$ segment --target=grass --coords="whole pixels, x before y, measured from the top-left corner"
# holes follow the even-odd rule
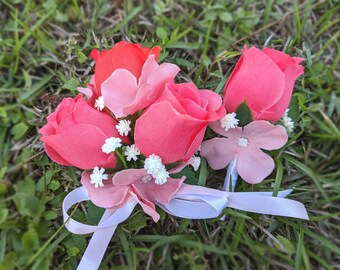
[[[239,182],[236,191],[295,189],[290,198],[301,201],[307,208],[312,221],[306,222],[287,218],[259,215],[227,209],[228,222],[213,220],[194,221],[175,218],[161,212],[161,221],[155,224],[139,210],[134,212],[131,218],[121,225],[112,239],[100,269],[336,269],[340,269],[340,222],[339,117],[340,113],[339,60],[339,4],[335,1],[274,1],[225,1],[211,0],[202,2],[189,0],[175,1],[117,1],[113,4],[107,0],[87,1],[65,1],[49,0],[41,4],[35,1],[14,1],[2,0],[0,4],[0,208],[0,269],[75,269],[85,249],[90,236],[71,235],[62,225],[61,203],[66,194],[79,185],[79,171],[54,164],[45,156],[37,131],[44,123],[46,117],[57,105],[63,97],[75,95],[77,86],[85,85],[93,71],[93,62],[87,57],[92,48],[109,48],[115,41],[126,40],[164,47],[161,58],[181,66],[180,82],[194,80],[200,88],[210,88],[220,93],[237,59],[237,54],[245,44],[277,48],[293,55],[305,58],[305,75],[296,83],[294,99],[299,104],[298,125],[293,136],[284,151],[276,153],[277,170],[266,181],[254,186]],[[90,204],[75,210],[74,218],[92,223],[99,219],[101,210]],[[221,188],[221,174],[211,174],[206,185]]]

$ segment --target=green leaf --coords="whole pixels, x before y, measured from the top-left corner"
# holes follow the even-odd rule
[[[299,122],[300,118],[300,109],[299,94],[294,94],[291,99],[291,103],[290,101],[288,116],[291,118],[295,125]]]
[[[36,250],[39,248],[39,240],[37,232],[33,229],[29,229],[23,236],[22,239],[22,244],[24,251],[29,252]]]
[[[230,15],[232,14],[228,12],[224,12],[219,15],[219,16],[222,21],[227,22],[231,22],[233,19],[232,15]]]
[[[76,78],[72,78],[68,80],[63,86],[65,89],[72,90],[77,90],[77,88],[79,85],[79,83],[77,79]]]
[[[21,122],[17,124],[11,129],[11,134],[13,135],[16,140],[18,140],[22,138],[25,134],[29,128],[24,122]]]
[[[157,27],[156,29],[156,33],[157,37],[163,41],[167,39],[168,35],[165,29],[161,27]]]
[[[128,223],[127,225],[129,230],[132,231],[136,231],[145,227],[146,227],[147,223],[146,221],[147,219],[144,213],[145,212],[138,211],[137,213],[132,216],[128,219]]]
[[[95,205],[90,201],[88,204],[88,213],[87,218],[90,223],[94,224],[98,224],[105,210],[105,209],[99,207]]]
[[[54,211],[50,210],[50,211],[45,212],[44,216],[46,220],[52,220],[57,218],[58,216],[58,214]]]
[[[240,121],[239,125],[243,127],[250,123],[252,120],[252,115],[250,110],[246,103],[246,101],[244,101],[244,102],[240,104],[236,111],[236,118],[240,120]]]
[[[8,211],[9,212],[7,208],[3,208],[5,209],[1,209],[0,212],[0,224],[2,224],[6,219],[8,215]]]
[[[76,53],[77,53],[78,58],[78,62],[81,64],[85,62],[87,59],[87,57],[79,48]]]
[[[294,244],[290,243],[292,242],[283,236],[279,235],[275,238],[282,244],[282,246],[278,245],[274,240],[274,246],[275,246],[279,249],[289,254],[290,255],[294,254],[296,250]],[[284,248],[284,249],[282,248],[283,246]]]
[[[55,190],[59,189],[60,185],[60,182],[55,180],[52,180],[50,184],[49,183],[48,188],[52,190],[53,191],[57,191]]]
[[[186,166],[181,172],[174,174],[171,175],[172,178],[178,179],[182,177],[182,176],[186,176],[185,184],[197,184],[197,180],[198,181],[195,174],[190,167]]]

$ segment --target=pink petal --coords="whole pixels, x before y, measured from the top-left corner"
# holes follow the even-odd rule
[[[184,157],[183,156],[182,161],[186,161],[190,159],[198,149],[202,143],[202,141],[203,141],[206,129],[206,127],[204,127],[197,133],[192,142]]]
[[[167,171],[171,174],[175,174],[180,172],[188,165],[192,165],[194,163],[194,159],[191,157],[190,159],[184,162],[181,162],[180,164],[173,168]]]
[[[243,54],[238,62],[227,83],[224,94],[224,103],[228,112],[235,112],[239,105],[245,100],[252,111],[254,117],[261,114],[276,103],[280,99],[284,92],[285,82],[284,74],[271,58],[257,48],[253,47],[252,48],[243,50]]]
[[[283,72],[284,72],[287,67],[295,64],[295,62],[294,58],[280,51],[273,49],[268,48],[264,48],[262,51],[272,59],[280,68]]]
[[[75,111],[73,113],[75,121],[78,123],[83,123],[92,125],[100,129],[107,137],[107,138],[112,137],[117,137],[121,138],[124,142],[128,142],[128,138],[120,136],[116,128],[115,127],[118,122],[112,117],[103,112],[101,112],[94,108],[88,105],[84,99],[82,99],[77,102]]]
[[[268,150],[272,150],[281,148],[288,140],[288,136],[286,132],[284,127],[279,125],[275,126],[269,122],[262,120],[254,121],[244,127],[244,136],[249,139],[250,144],[255,145],[260,148]]]
[[[129,186],[115,186],[109,179],[103,181],[104,187],[95,188],[95,185],[90,183],[91,179],[90,178],[90,172],[83,172],[81,180],[82,185],[87,189],[90,198],[92,202],[96,205],[100,207],[107,208],[116,208],[123,205],[122,204],[126,201],[126,197],[130,195],[128,193],[129,191]]]
[[[285,89],[282,96],[280,100],[270,108],[263,114],[256,118],[258,119],[262,119],[271,121],[274,123],[278,121],[284,114],[289,105],[293,90],[295,81],[298,77],[304,73],[304,70],[302,66],[298,65],[291,65],[286,68],[284,72],[285,74]]]
[[[131,196],[138,200],[138,202],[141,206],[144,212],[153,218],[154,222],[156,222],[158,221],[160,217],[158,213],[157,213],[155,209],[155,205],[151,202],[143,199],[138,193],[138,191],[134,191],[134,193],[130,192]]]
[[[223,138],[214,138],[203,142],[201,148],[201,156],[207,159],[209,166],[215,170],[223,169],[232,161],[238,151],[238,147],[237,147],[236,143],[229,139]]]
[[[157,101],[166,101],[170,102],[175,111],[176,111],[181,114],[186,114],[186,112],[185,110],[180,103],[178,97],[175,95],[177,95],[176,91],[174,91],[175,86],[174,82],[170,82],[168,83],[167,83],[163,92],[159,100]]]
[[[210,124],[209,126],[212,130],[218,134],[219,134],[232,140],[237,140],[241,135],[242,137],[243,133],[242,128],[238,127],[233,128],[235,129],[229,129],[227,132],[221,125],[220,120],[219,120]]]
[[[268,176],[273,170],[275,166],[272,158],[257,148],[248,146],[242,151],[237,154],[237,170],[240,176],[247,182],[251,184],[255,184],[260,182]]]
[[[104,103],[114,115],[118,118],[125,116],[122,110],[124,107],[130,105],[135,99],[137,91],[137,81],[135,77],[132,73],[127,70],[123,69],[117,69],[102,83],[101,90],[102,95],[104,98]]]
[[[193,101],[189,99],[185,98],[180,100],[180,103],[185,110],[187,114],[191,115],[193,117],[201,120],[205,120],[208,114],[204,109],[199,106],[199,104],[198,104]]]
[[[151,105],[136,122],[135,131],[135,142],[139,150],[146,156],[153,154],[159,155],[162,159],[164,164],[167,164],[178,161],[183,160],[192,144],[195,137],[206,127],[207,123],[193,118],[187,115],[182,115],[175,111],[171,104],[165,100]],[[188,159],[191,157],[185,157]],[[199,144],[197,146],[198,149]]]
[[[78,92],[79,92],[83,94],[88,98],[86,99],[90,99],[93,95],[93,92],[91,88],[87,87],[79,87],[77,88]]]
[[[143,177],[148,174],[146,170],[144,169],[126,169],[116,173],[113,177],[113,183],[116,185],[128,185],[133,184],[138,181],[140,182]]]
[[[178,66],[168,63],[164,63],[159,66],[154,59],[154,55],[150,55],[143,67],[142,75],[138,84],[138,90],[136,94],[135,100],[126,106],[123,110],[124,114],[132,114],[140,110],[145,108],[159,98],[164,90],[166,83],[174,78],[180,70]]]
[[[298,57],[293,57],[295,64],[299,64],[305,60],[304,58]]]
[[[178,179],[168,178],[167,182],[166,183],[162,185],[158,185],[158,189],[154,192],[155,200],[161,203],[162,204],[166,204],[170,201],[180,188],[186,178],[184,175],[182,178]]]
[[[49,145],[45,144],[44,143],[45,150],[48,156],[55,162],[61,165],[72,166],[72,164],[71,164],[61,156],[52,148]]]
[[[189,99],[198,104],[200,103],[200,93],[197,87],[194,83],[190,82],[186,83],[178,84],[178,93],[180,94],[181,98],[182,99],[186,98]]]
[[[159,67],[159,66],[156,60],[155,59],[155,55],[150,55],[147,59],[142,68],[141,75],[138,81],[138,86],[139,86],[148,82],[147,81],[150,75],[156,71]]]
[[[156,185],[154,179],[151,179],[148,183],[144,183],[141,181],[136,182],[134,185],[136,189],[142,198],[151,202],[154,203],[157,201],[163,204],[165,204],[169,202],[179,189],[185,179],[185,177],[180,178],[182,179],[176,179],[170,178],[169,177],[167,182],[161,185]]]
[[[63,159],[74,166],[85,170],[94,168],[95,166],[109,168],[114,168],[116,164],[116,160],[112,154],[108,155],[102,152],[101,148],[104,142],[107,137],[101,130],[94,126],[86,124],[78,124],[59,134],[41,137],[41,139],[46,145],[50,147]],[[57,157],[51,156],[52,160]]]
[[[200,90],[200,93],[201,97],[207,100],[208,100],[208,107],[205,109],[209,112],[214,112],[219,109],[222,105],[222,98],[216,93],[210,90]]]

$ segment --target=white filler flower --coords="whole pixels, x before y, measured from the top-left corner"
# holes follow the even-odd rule
[[[288,132],[292,132],[293,131],[295,126],[294,127],[294,123],[293,121],[288,115],[289,109],[287,109],[283,117],[282,118],[282,122],[284,126]]]
[[[197,171],[198,170],[201,163],[201,158],[199,156],[195,156],[195,154],[193,157],[194,161],[192,165],[194,169],[194,171]]]
[[[227,131],[230,129],[233,129],[238,126],[239,121],[240,120],[236,118],[236,113],[234,112],[228,114],[220,120],[221,126],[223,128]]]
[[[103,96],[101,96],[97,98],[94,105],[97,110],[101,111],[103,110],[105,106],[104,104],[104,100]]]
[[[135,161],[139,158],[136,156],[140,155],[140,152],[135,144],[130,145],[132,146],[126,146],[126,150],[125,150],[124,154],[126,157],[127,161],[131,161],[133,159]]]
[[[117,123],[116,128],[121,136],[127,136],[131,130],[131,126],[130,128],[131,121],[127,120],[120,120],[118,124]]]
[[[168,178],[169,178],[169,174],[166,170],[164,166],[163,165],[163,169],[159,171],[158,172],[155,176],[155,184],[160,185],[164,184],[166,183]]]
[[[107,139],[106,138],[105,143],[102,147],[102,151],[107,154],[111,154],[110,153],[115,151],[118,148],[122,146],[121,142],[123,141],[119,138],[113,137],[111,137]]]
[[[169,177],[169,173],[167,172],[165,167],[162,163],[162,161],[160,157],[154,154],[153,154],[146,158],[145,160],[144,167],[151,176],[155,179],[155,183],[159,185],[161,185],[167,182],[167,178]]]
[[[99,170],[100,169],[96,166],[93,170],[93,172],[90,176],[91,181],[90,182],[90,183],[95,185],[95,188],[102,187],[104,186],[103,181],[108,179],[108,175],[103,173],[106,171],[104,170],[106,169],[102,168]]]

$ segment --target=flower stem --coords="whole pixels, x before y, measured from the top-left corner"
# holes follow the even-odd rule
[[[129,168],[128,167],[125,160],[123,156],[119,151],[118,148],[115,152],[115,153],[121,161],[125,169]]]

